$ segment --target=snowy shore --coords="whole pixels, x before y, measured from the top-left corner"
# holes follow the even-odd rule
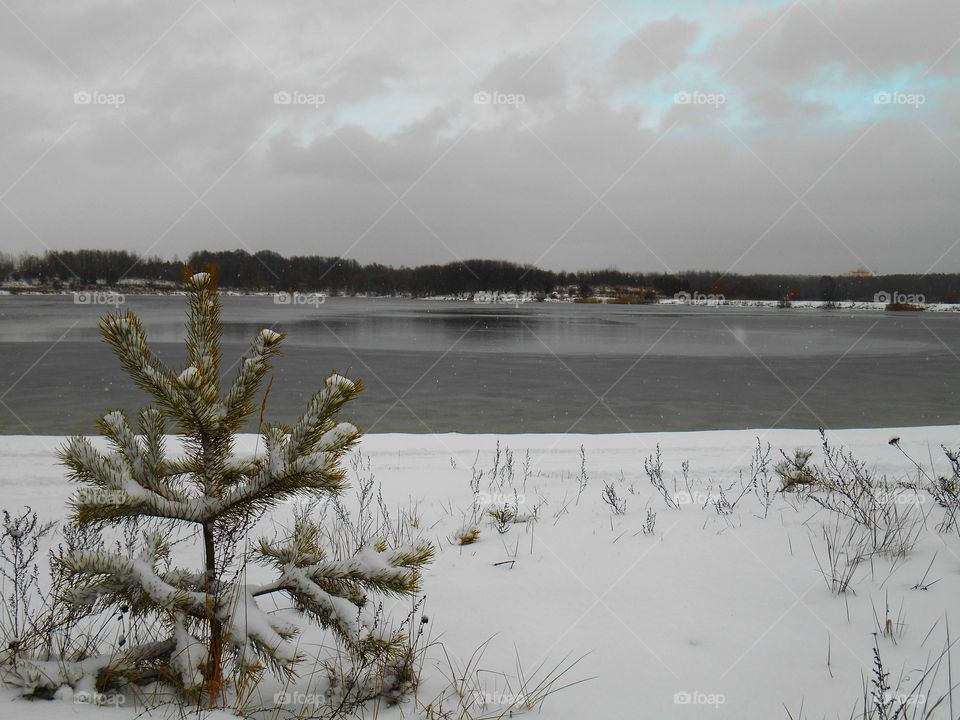
[[[848,717],[871,674],[875,639],[895,692],[903,691],[944,651],[947,618],[955,640],[960,613],[960,537],[935,531],[939,509],[924,492],[903,494],[923,518],[915,546],[903,559],[877,557],[857,567],[850,592],[833,595],[821,573],[825,512],[814,503],[778,494],[765,518],[762,505],[752,493],[723,515],[713,505],[722,487],[730,498],[739,494],[741,475],[747,481],[757,438],[772,445],[774,463],[798,447],[810,448],[819,462],[819,434],[806,430],[738,431],[596,435],[370,435],[359,446],[389,507],[415,511],[424,535],[438,544],[438,557],[425,578],[426,610],[435,639],[464,663],[477,647],[493,636],[481,667],[515,676],[518,655],[524,671],[588,653],[565,681],[594,678],[548,699],[539,717],[563,720],[586,718],[784,718],[803,707],[804,718]],[[45,519],[61,520],[71,489],[53,454],[61,437],[0,436],[0,505],[10,510],[30,505]],[[949,472],[940,445],[960,446],[960,426],[843,430],[827,433],[831,443],[844,445],[889,482],[916,482],[918,471],[890,439],[933,474]],[[472,468],[485,471],[480,484],[482,502],[496,502],[498,494],[516,491],[522,513],[541,503],[538,520],[515,524],[502,534],[484,521],[478,543],[462,547],[449,542],[473,506]],[[61,701],[20,703],[12,711],[13,691],[0,689],[0,718],[133,718],[138,712],[131,707],[98,709]],[[670,508],[648,481],[643,462],[660,445],[665,479],[680,507]],[[424,667],[421,701],[441,692],[445,683],[440,656]],[[486,700],[493,706],[511,691],[497,675],[486,674]],[[615,515],[600,495],[608,482],[626,502],[625,514]],[[513,480],[500,489],[487,486],[494,465],[502,469],[510,458]],[[410,703],[380,712],[381,718],[420,717]],[[253,452],[256,438],[243,435],[238,449]],[[654,532],[645,535],[649,507],[656,515]],[[683,462],[689,461],[688,486],[680,477]],[[946,692],[945,667],[936,686]],[[892,637],[884,634],[887,616],[892,620]]]
[[[430,302],[454,302],[471,303],[484,306],[507,306],[534,305],[539,302],[568,304],[615,305],[621,304],[610,298],[598,296],[585,301],[577,296],[549,297],[542,299],[530,293],[521,294],[484,292],[460,295],[440,295],[424,297],[381,295],[342,295],[311,292],[293,293],[281,293],[267,291],[225,289],[222,294],[233,297],[271,297],[281,304],[297,303],[296,296],[303,296],[302,304],[322,304],[329,297],[341,299],[397,299]],[[760,308],[784,310],[796,310],[885,311],[888,303],[884,301],[842,300],[835,301],[809,300],[793,300],[785,308],[779,300],[749,299],[715,299],[711,296],[693,297],[661,298],[645,305],[705,307],[710,308]],[[77,292],[66,290],[40,289],[26,285],[20,287],[0,288],[0,296],[79,296],[83,298],[99,295],[104,299],[92,301],[101,305],[123,304],[116,299],[127,296],[182,296],[186,293],[181,289],[173,286],[168,290],[135,286],[122,286]],[[960,312],[960,303],[924,303],[917,301],[914,311],[937,312]],[[85,299],[81,304],[89,304],[91,300]]]

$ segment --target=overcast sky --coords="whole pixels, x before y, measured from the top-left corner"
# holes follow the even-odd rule
[[[955,0],[822,0],[727,2],[579,0],[337,0],[269,3],[225,0],[63,1],[0,0],[0,248],[11,253],[100,246],[180,258],[197,249],[269,249],[406,265],[486,256],[567,269],[607,267],[651,271],[703,268],[738,271],[842,272],[863,266],[878,272],[960,271],[960,3]]]

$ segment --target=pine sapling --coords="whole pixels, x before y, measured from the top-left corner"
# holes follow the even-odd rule
[[[99,328],[129,376],[154,402],[139,412],[135,425],[122,410],[107,413],[98,424],[110,447],[99,451],[86,437],[71,437],[59,453],[73,480],[82,486],[71,502],[73,525],[95,531],[139,519],[144,531],[135,554],[99,547],[65,551],[55,559],[65,580],[62,602],[91,614],[123,608],[131,620],[147,617],[163,626],[166,635],[78,662],[38,665],[36,674],[48,686],[93,684],[100,690],[133,682],[162,680],[211,706],[225,698],[230,670],[239,678],[266,668],[291,675],[302,656],[296,641],[299,624],[260,607],[262,599],[285,595],[302,616],[332,631],[350,657],[360,658],[393,653],[404,640],[371,620],[369,595],[410,596],[418,592],[421,568],[430,561],[434,548],[425,542],[393,546],[378,538],[359,541],[349,556],[325,546],[324,528],[307,514],[298,515],[288,537],[262,540],[247,551],[242,543],[245,533],[279,504],[296,499],[333,499],[346,489],[343,456],[359,441],[360,430],[338,419],[341,409],[363,389],[360,382],[334,374],[309,398],[304,412],[291,426],[261,421],[256,454],[250,458],[234,452],[236,436],[259,407],[257,394],[285,335],[266,328],[258,332],[231,382],[223,388],[220,342],[223,331],[219,296],[211,273],[197,273],[187,279],[187,364],[179,373],[166,365],[150,350],[141,320],[131,311],[106,316]],[[197,569],[175,566],[170,540],[186,529],[198,537],[202,566]],[[244,570],[249,559],[274,568],[274,581],[250,585]],[[182,437],[182,453],[168,453],[165,437],[170,430]]]

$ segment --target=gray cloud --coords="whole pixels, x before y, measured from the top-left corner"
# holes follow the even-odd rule
[[[79,3],[58,7],[19,1],[9,5],[51,50],[12,17],[0,24],[0,56],[10,70],[0,82],[1,193],[36,163],[4,199],[16,216],[0,205],[0,249],[11,252],[98,246],[182,256],[199,247],[271,249],[286,253],[315,252],[407,264],[473,257],[501,257],[558,268],[618,266],[643,271],[697,267],[753,271],[839,272],[862,264],[885,271],[925,271],[960,235],[957,78],[960,46],[923,74],[960,34],[957,4],[925,0],[906,11],[897,3],[829,0],[791,7],[728,13],[718,21],[717,10],[632,21],[619,5],[619,19],[599,6],[585,18],[583,4],[498,2],[463,7],[437,2],[419,4],[291,3],[255,15],[229,3]],[[893,82],[916,83],[927,99],[921,107],[873,106],[872,92]],[[121,107],[74,105],[73,92],[84,89],[125,94]],[[724,93],[722,106],[671,102],[679,90]],[[275,105],[277,91],[323,94],[322,105]],[[475,104],[478,90],[521,95],[517,104]],[[935,269],[960,271],[960,250],[953,250]],[[671,70],[652,57],[635,32]]]
[[[619,82],[630,83],[652,79],[666,73],[672,73],[687,56],[688,49],[696,39],[699,32],[699,24],[674,17],[665,21],[654,22],[627,36],[616,50],[610,62],[612,76]]]

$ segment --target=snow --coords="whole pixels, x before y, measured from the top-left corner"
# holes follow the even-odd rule
[[[284,640],[280,633],[290,633],[295,629],[281,618],[273,616],[259,608],[254,598],[248,593],[242,593],[235,598],[232,605],[220,618],[228,629],[235,646],[240,649],[244,649],[253,642],[270,649],[278,662],[289,663],[297,659],[298,653],[295,645]],[[242,609],[239,607],[242,599],[243,605]]]
[[[283,579],[285,583],[292,586],[318,606],[326,617],[334,624],[342,629],[345,635],[359,638],[361,634],[361,620],[358,608],[346,599],[329,594],[309,578],[307,569],[299,568],[287,563],[284,567]]]
[[[154,558],[144,557],[130,562],[129,574],[133,585],[141,588],[159,606],[172,609],[176,607],[184,607],[191,605],[200,612],[204,609],[204,596],[199,593],[185,591],[171,585],[158,576],[153,566]]]
[[[476,649],[492,638],[481,661],[484,695],[491,707],[518,693],[517,682],[508,687],[499,673],[516,678],[517,655],[524,672],[588,654],[560,684],[593,677],[548,699],[539,717],[555,720],[586,718],[786,718],[785,708],[809,718],[846,718],[862,694],[862,677],[870,677],[875,639],[896,693],[900,677],[913,679],[943,651],[948,619],[954,636],[960,614],[960,537],[935,532],[937,509],[924,494],[912,496],[928,519],[913,550],[903,559],[874,558],[856,571],[852,594],[832,595],[819,572],[814,550],[824,559],[821,524],[828,518],[815,504],[778,496],[765,520],[756,498],[748,496],[726,517],[696,502],[670,510],[645,477],[642,463],[659,443],[669,490],[709,498],[747,472],[757,437],[790,455],[797,446],[814,450],[813,462],[820,462],[818,433],[807,430],[738,431],[593,435],[371,435],[359,442],[389,508],[417,513],[424,537],[438,545],[436,559],[423,576],[428,629],[455,661],[464,665]],[[0,505],[12,510],[30,504],[46,519],[62,519],[73,486],[51,452],[63,438],[0,436]],[[855,452],[871,470],[892,480],[916,480],[917,471],[890,440],[896,435],[904,451],[941,475],[949,471],[939,445],[960,446],[960,426],[831,431],[829,439]],[[511,524],[503,536],[481,518],[479,542],[460,548],[448,539],[472,514],[471,465],[485,471],[479,486],[486,501],[514,495],[510,489],[488,487],[497,440],[512,452],[519,511],[528,515],[543,500],[538,521]],[[0,716],[29,720],[64,718],[132,720],[140,711],[131,706],[104,707],[61,700],[28,703],[15,701],[13,689],[0,689]],[[425,664],[419,696],[426,703],[446,687],[447,660],[438,649]],[[614,516],[600,498],[604,483],[612,483],[627,502],[626,515]],[[293,643],[307,654],[325,638],[318,628],[310,628]],[[409,704],[379,710],[381,718],[417,717]],[[410,600],[386,601],[385,611],[401,619],[410,608]],[[377,568],[383,559],[369,549],[356,559],[357,567]],[[577,500],[581,444],[586,457],[587,487]],[[894,623],[902,623],[894,640],[882,634],[888,607]],[[289,526],[292,505],[284,505],[275,518],[279,532]],[[257,438],[243,435],[236,444],[239,453],[253,454]],[[688,460],[692,488],[672,483]],[[649,507],[657,516],[653,535],[642,533]],[[280,640],[264,616],[262,637]],[[524,487],[521,468],[528,450],[531,471]],[[261,691],[268,702],[278,687],[267,682]],[[196,549],[183,564],[195,565]]]
[[[344,438],[354,434],[358,431],[358,428],[351,423],[347,422],[340,422],[332,429],[322,435],[318,444],[322,448],[328,448],[337,444]]]
[[[208,654],[204,645],[189,633],[184,625],[182,618],[178,618],[175,623],[174,630],[175,648],[171,656],[171,668],[177,672],[184,687],[192,688],[202,685],[202,670],[208,659]]]
[[[328,387],[335,388],[341,391],[350,390],[354,388],[354,382],[343,376],[338,374],[333,374],[326,379],[326,383]]]
[[[183,385],[188,386],[192,385],[199,376],[199,370],[193,366],[189,366],[183,370],[178,377],[179,382]]]

